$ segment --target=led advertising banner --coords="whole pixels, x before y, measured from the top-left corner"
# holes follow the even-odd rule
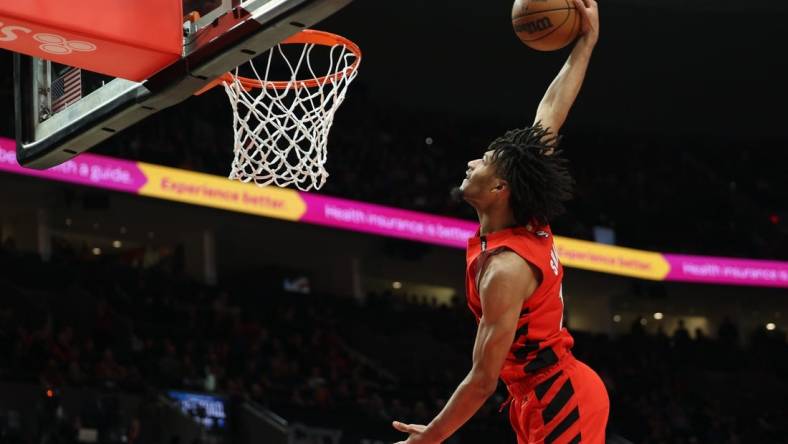
[[[56,167],[43,171],[21,168],[16,161],[15,141],[0,137],[0,171],[77,184],[266,217],[333,227],[341,229],[464,249],[478,227],[476,222],[439,216],[275,187],[258,187],[207,174],[90,154],[83,154]],[[788,262],[668,254],[631,249],[556,236],[556,247],[564,266],[644,279],[774,287],[788,287]]]

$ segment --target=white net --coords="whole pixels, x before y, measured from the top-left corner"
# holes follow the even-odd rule
[[[311,56],[317,44],[304,44],[299,57],[282,48],[297,46],[281,44],[269,50],[264,71],[256,68],[252,60],[247,66],[256,79],[239,79],[237,68],[233,76],[234,80],[223,84],[232,106],[235,138],[234,157],[230,178],[244,182],[253,182],[260,186],[275,185],[281,187],[293,185],[303,191],[322,188],[329,174],[325,168],[327,157],[327,140],[335,113],[343,101],[348,87],[358,73],[354,64],[358,56],[344,45],[322,46],[320,52],[328,52],[329,61],[320,60],[320,73],[316,72]],[[291,73],[288,81],[272,81],[268,79],[275,66],[286,66]],[[306,76],[308,80],[298,80],[299,75]]]

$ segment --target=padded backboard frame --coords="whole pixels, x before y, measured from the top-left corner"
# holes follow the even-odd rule
[[[188,98],[218,76],[239,66],[304,28],[312,26],[348,4],[353,0],[223,0],[221,7],[192,24],[184,24],[184,51],[180,60],[141,83],[115,78],[58,113],[51,115],[45,114],[48,91],[52,79],[51,66],[49,62],[15,53],[14,65],[16,116],[17,158],[20,165],[38,169],[46,169],[66,161],[137,122]]]

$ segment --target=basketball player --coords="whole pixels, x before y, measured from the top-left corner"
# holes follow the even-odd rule
[[[467,252],[466,287],[469,306],[478,321],[472,368],[441,412],[427,426],[394,422],[394,428],[410,436],[399,444],[438,443],[447,439],[471,417],[495,391],[499,377],[504,381],[510,394],[510,419],[519,443],[604,444],[609,407],[607,392],[599,376],[571,354],[573,339],[563,325],[562,267],[556,253],[548,221],[565,210],[562,202],[570,198],[571,180],[558,147],[557,135],[580,89],[599,31],[598,8],[595,0],[573,0],[583,20],[581,35],[563,68],[549,87],[537,110],[533,127],[510,131],[492,143],[483,157],[469,162],[466,178],[460,187],[461,196],[477,211],[480,223],[479,235],[470,239]]]

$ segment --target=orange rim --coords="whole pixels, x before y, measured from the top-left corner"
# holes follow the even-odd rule
[[[338,45],[343,45],[355,55],[355,60],[350,66],[333,74],[308,80],[286,81],[264,81],[245,77],[237,76],[238,83],[246,90],[267,88],[279,90],[293,88],[308,88],[320,86],[328,82],[333,82],[339,80],[352,73],[357,69],[362,57],[361,49],[352,41],[344,37],[329,32],[306,29],[284,40],[279,44],[312,44],[331,47]],[[199,95],[223,83],[231,83],[235,81],[236,76],[229,71],[211,82],[193,95]]]

